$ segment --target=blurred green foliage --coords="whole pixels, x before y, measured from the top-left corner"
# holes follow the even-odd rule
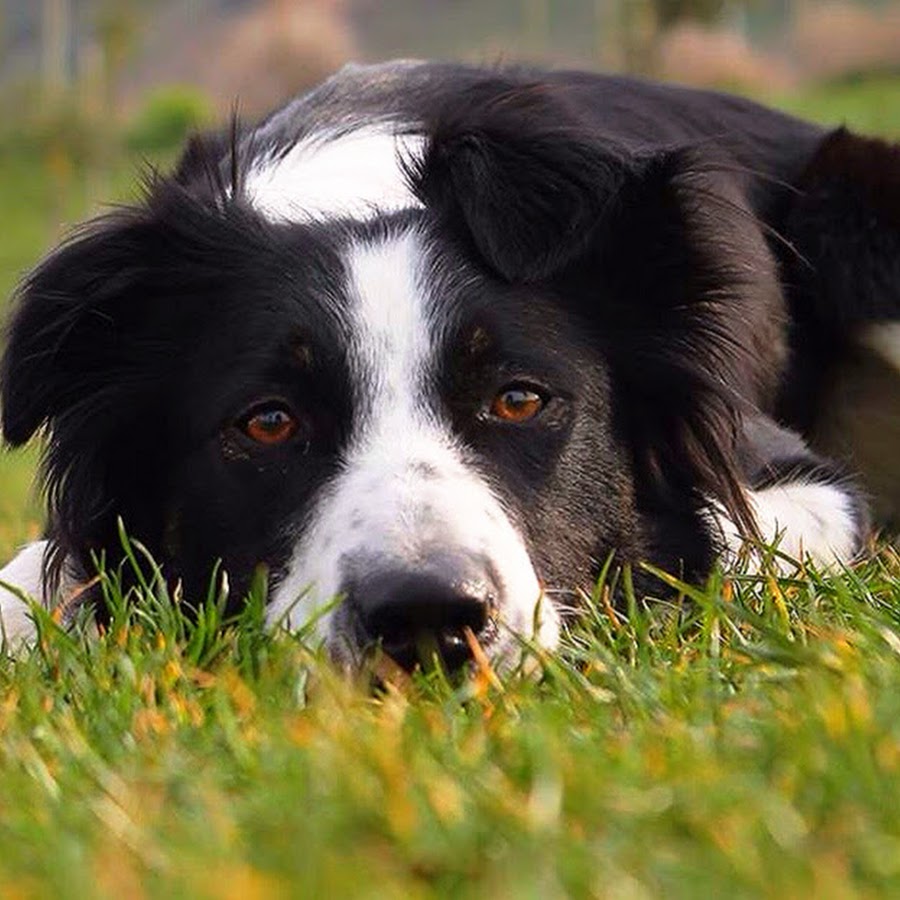
[[[158,88],[148,96],[142,108],[130,123],[125,135],[126,146],[132,150],[142,152],[159,152],[177,146],[191,133],[202,128],[210,122],[213,116],[211,103],[201,91],[183,84]]]
[[[689,20],[704,22],[711,22],[716,20],[721,16],[723,9],[726,5],[725,0],[652,0],[652,6],[659,26],[664,29],[678,22]],[[728,5],[735,8],[751,5],[752,0],[741,2],[733,2]]]
[[[809,86],[795,93],[771,98],[763,98],[794,114],[830,125],[844,125],[850,129],[900,139],[900,73],[870,73],[823,84]]]

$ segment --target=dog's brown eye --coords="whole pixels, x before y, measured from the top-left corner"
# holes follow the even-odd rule
[[[295,434],[299,426],[297,419],[284,408],[277,406],[272,406],[259,409],[251,414],[240,423],[239,427],[249,438],[262,445],[270,446],[284,443]]]
[[[533,390],[520,386],[511,386],[498,393],[494,398],[491,404],[490,411],[493,416],[504,421],[515,423],[520,423],[530,420],[540,412],[544,404],[543,398]]]

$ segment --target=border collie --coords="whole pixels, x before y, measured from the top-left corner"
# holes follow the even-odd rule
[[[841,350],[900,313],[900,148],[838,130],[829,131],[735,97],[598,74],[404,61],[349,67],[252,128],[192,139],[173,174],[152,177],[141,204],[111,212],[80,229],[32,271],[18,290],[2,365],[2,427],[7,443],[18,447],[44,428],[43,484],[48,506],[47,539],[25,548],[0,574],[3,581],[50,603],[91,578],[98,554],[113,565],[122,555],[117,521],[149,549],[188,599],[204,596],[217,560],[229,575],[231,603],[238,604],[260,569],[268,578],[270,619],[296,628],[330,603],[316,626],[335,660],[352,665],[374,644],[410,668],[424,636],[452,668],[468,661],[472,637],[501,658],[523,637],[552,648],[562,624],[611,552],[623,563],[648,560],[687,579],[702,579],[720,555],[734,556],[745,537],[780,541],[781,550],[825,563],[852,561],[869,531],[867,500],[845,468],[809,449]],[[17,593],[4,590],[1,608],[6,637],[26,641],[34,627]]]

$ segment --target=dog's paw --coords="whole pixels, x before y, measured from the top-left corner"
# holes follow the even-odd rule
[[[47,541],[36,541],[26,546],[5,566],[0,571],[0,635],[9,649],[31,642],[35,636],[35,628],[28,603],[24,600],[23,596],[40,599],[43,593],[42,563]]]
[[[747,497],[755,517],[760,537],[765,544],[775,546],[784,556],[797,560],[811,559],[817,565],[826,567],[850,562],[859,553],[866,535],[868,523],[865,507],[852,486],[839,482],[814,482],[797,480],[748,490]],[[734,563],[746,545],[746,539],[732,520],[717,507],[712,513],[714,537],[720,541],[724,562]],[[750,569],[758,572],[762,556],[753,551],[750,555]]]

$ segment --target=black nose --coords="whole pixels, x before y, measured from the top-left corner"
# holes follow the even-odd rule
[[[429,574],[402,570],[374,573],[355,581],[347,594],[347,601],[356,612],[370,641],[377,644],[401,666],[410,671],[419,663],[429,665],[437,652],[447,670],[457,670],[471,658],[470,646],[465,634],[466,627],[486,642],[492,627],[491,613],[496,592],[488,578],[444,578]]]

